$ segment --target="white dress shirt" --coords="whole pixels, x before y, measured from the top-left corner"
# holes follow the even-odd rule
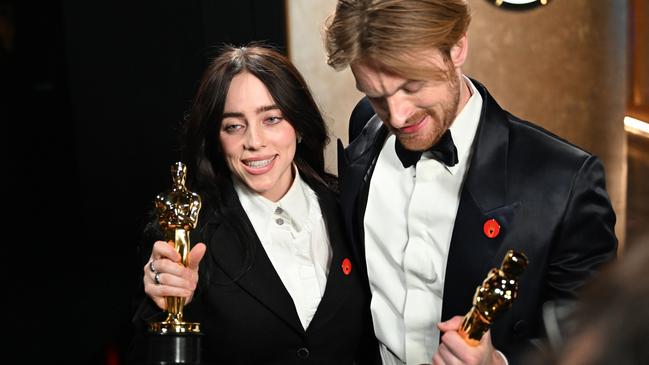
[[[291,297],[294,303],[303,328],[307,329],[315,313],[324,293],[330,263],[332,256],[329,239],[316,194],[302,179],[294,165],[295,178],[289,190],[279,201],[273,202],[250,190],[238,178],[233,178],[234,186],[240,201],[258,236],[274,268]]]
[[[450,127],[451,133],[458,152],[458,163],[451,168],[431,158],[425,153],[415,166],[404,168],[395,153],[395,136],[390,134],[379,154],[370,184],[364,221],[366,259],[372,296],[371,309],[375,331],[380,343],[380,350],[384,365],[403,364],[430,364],[439,344],[439,332],[436,325],[441,319],[444,278],[449,247],[460,199],[461,188],[470,162],[470,157],[482,106],[482,98],[468,78],[463,77],[473,93]]]

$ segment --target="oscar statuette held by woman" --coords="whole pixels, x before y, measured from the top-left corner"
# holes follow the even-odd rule
[[[160,322],[149,322],[148,327],[149,335],[148,339],[147,364],[201,364],[201,336],[199,323],[185,322],[183,316],[185,297],[169,296],[165,298],[167,305],[167,316],[165,320]],[[187,173],[186,165],[181,162],[177,162],[172,165],[171,170],[173,185],[172,189],[157,196],[155,200],[155,211],[165,239],[180,255],[181,259],[179,263],[186,267],[189,265],[190,240],[189,232],[196,227],[201,206],[201,200],[199,195],[188,190],[185,185]],[[159,283],[159,274],[151,261],[150,270],[155,273],[155,282]]]

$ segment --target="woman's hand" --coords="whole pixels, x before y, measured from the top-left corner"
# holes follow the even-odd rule
[[[199,264],[206,251],[206,246],[202,243],[197,243],[191,250],[189,254],[189,267],[184,267],[181,263],[181,257],[179,253],[175,251],[174,247],[165,241],[156,241],[153,246],[151,257],[143,269],[143,273],[144,291],[161,309],[166,310],[167,304],[165,298],[169,296],[180,297],[186,297],[186,305],[191,301],[198,282],[198,270]]]

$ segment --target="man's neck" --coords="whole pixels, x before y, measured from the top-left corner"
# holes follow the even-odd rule
[[[460,76],[460,95],[457,112],[458,114],[463,110],[466,105],[472,94],[471,92],[471,88],[468,83],[464,75],[460,73],[459,78]]]

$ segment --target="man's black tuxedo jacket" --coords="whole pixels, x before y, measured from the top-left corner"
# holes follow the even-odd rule
[[[223,200],[219,207],[202,211],[197,229],[191,231],[191,242],[204,242],[208,248],[199,268],[199,283],[193,300],[185,309],[185,317],[188,321],[199,322],[206,335],[204,346],[211,364],[337,364],[368,363],[363,359],[377,356],[368,306],[367,284],[363,282],[360,268],[353,260],[343,231],[339,204],[335,195],[328,191],[316,191],[328,232],[333,254],[324,295],[307,330],[303,329],[292,300],[272,265],[243,209],[231,183],[226,183],[222,194]],[[136,324],[142,325],[159,317],[160,311],[148,297],[143,302],[135,318]],[[341,265],[345,258],[352,260],[352,269],[349,275],[344,274]]]
[[[472,80],[484,100],[471,161],[463,186],[448,255],[443,298],[442,321],[457,315],[464,315],[470,309],[475,291],[491,268],[499,267],[507,250],[512,249],[526,253],[530,263],[520,280],[518,298],[513,305],[492,327],[492,340],[496,348],[504,352],[513,365],[527,339],[542,336],[541,306],[545,301],[572,297],[593,276],[600,265],[615,259],[617,242],[614,233],[615,216],[606,191],[604,171],[599,159],[534,125],[519,119],[500,108],[484,86]],[[388,135],[382,122],[362,100],[352,114],[350,130],[359,130],[358,123],[366,126],[344,151],[339,140],[339,168],[341,200],[345,222],[355,255],[365,268],[363,223],[369,184],[377,157]],[[494,218],[501,224],[501,233],[491,240],[483,232],[484,221]]]

